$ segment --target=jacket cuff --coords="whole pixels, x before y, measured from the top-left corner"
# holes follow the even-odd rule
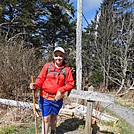
[[[63,88],[59,88],[58,90],[61,94],[65,91],[64,90]]]
[[[36,90],[38,89],[37,84],[35,84]]]

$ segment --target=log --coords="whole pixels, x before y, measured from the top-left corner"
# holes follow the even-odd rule
[[[86,118],[86,115],[87,107],[82,105],[74,104],[72,105],[74,106],[68,105],[66,105],[64,109],[63,107],[60,111],[60,114],[64,114],[72,116],[81,117],[85,116],[83,117]],[[17,101],[13,100],[3,99],[0,98],[0,104],[10,106],[21,108],[24,108],[33,109],[33,103],[27,102]],[[112,121],[115,123],[118,121],[118,118],[114,117],[111,116],[100,112],[94,109],[93,110],[92,114],[93,116],[94,117],[100,120],[109,121],[109,122]],[[36,110],[39,110],[39,105],[37,104],[35,104]]]
[[[0,104],[10,106],[21,108],[24,108],[33,109],[33,106],[34,104],[29,102],[15,101],[15,100],[1,99],[0,97]],[[39,107],[37,103],[36,105],[35,103],[36,110],[39,110]]]
[[[73,111],[71,109],[63,108],[62,108],[59,113],[59,114],[72,116],[74,115]]]
[[[66,108],[62,108],[60,112],[62,114],[63,114],[67,113],[69,116],[69,113],[71,117],[72,115],[76,117],[84,117],[86,120],[86,115],[87,107],[82,105],[76,105],[75,109],[74,107],[73,109],[70,105],[71,109],[70,110],[68,105],[66,106],[64,107]],[[94,109],[93,108],[92,115],[93,117],[98,119],[102,121],[102,120],[105,121],[110,122],[114,122],[114,125],[117,121],[118,123],[118,118],[111,116],[107,114],[101,113],[101,112]]]

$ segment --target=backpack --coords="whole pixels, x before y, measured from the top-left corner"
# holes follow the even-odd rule
[[[65,68],[64,68],[61,70],[63,75],[64,75],[64,83],[66,86],[65,77]],[[47,72],[47,75],[49,73],[52,65],[50,62]],[[60,71],[60,73],[61,73],[61,72]]]

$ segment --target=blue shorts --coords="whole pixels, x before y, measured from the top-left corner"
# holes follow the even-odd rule
[[[63,104],[63,99],[62,99],[58,101],[51,100],[47,100],[43,98],[39,95],[39,97],[38,101],[39,107],[41,111],[42,116],[46,116],[50,114],[52,114],[56,115],[60,112],[59,111],[61,108]]]

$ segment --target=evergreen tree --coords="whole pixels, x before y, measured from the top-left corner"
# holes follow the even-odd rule
[[[33,45],[31,46],[48,48],[48,46],[52,47],[51,51],[55,45],[56,44],[72,44],[72,40],[75,41],[75,21],[72,19],[74,14],[74,8],[71,3],[69,5],[69,1],[55,0],[56,1],[42,0],[37,0],[39,1],[33,0],[29,1],[25,0],[20,1],[14,0],[8,1],[10,0],[2,0],[0,3],[0,32],[3,37],[2,38],[9,42],[13,39],[17,37],[22,38],[27,42],[31,43]]]

